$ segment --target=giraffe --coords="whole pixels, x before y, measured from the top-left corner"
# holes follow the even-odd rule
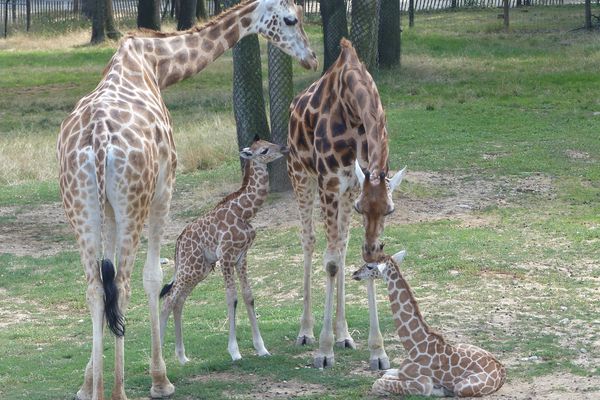
[[[159,296],[164,299],[160,316],[161,343],[163,342],[165,330],[170,313],[174,313],[176,344],[176,355],[182,365],[189,361],[185,354],[182,332],[182,312],[185,300],[198,283],[206,278],[214,270],[216,262],[220,261],[225,282],[229,324],[229,334],[228,351],[234,361],[241,359],[236,337],[235,324],[237,301],[237,290],[234,278],[234,270],[237,270],[248,315],[251,324],[254,346],[259,356],[269,356],[258,328],[252,292],[247,277],[247,253],[255,237],[255,230],[249,223],[267,197],[269,185],[269,176],[266,164],[287,154],[287,148],[261,140],[257,137],[251,146],[242,150],[239,155],[246,160],[242,186],[239,190],[226,196],[212,211],[187,225],[177,239],[176,246],[174,279],[164,287]]]
[[[396,394],[405,395],[411,394],[440,396],[477,397],[493,393],[504,384],[506,376],[505,367],[490,353],[473,345],[463,344],[453,345],[446,343],[442,335],[433,331],[424,320],[410,286],[401,273],[399,266],[406,253],[402,251],[390,256],[385,256],[378,262],[366,264],[353,274],[354,280],[371,280],[382,276],[388,285],[389,298],[398,335],[409,357],[402,362],[399,369],[390,369],[373,384],[373,392],[382,395]]]
[[[59,164],[59,185],[66,216],[76,235],[87,282],[86,298],[91,314],[93,338],[92,353],[84,374],[84,381],[77,394],[78,399],[102,399],[104,394],[103,379],[103,331],[104,319],[115,336],[115,355],[113,399],[126,399],[124,387],[124,315],[130,299],[130,278],[144,222],[148,223],[148,251],[143,273],[143,285],[148,299],[151,328],[151,350],[150,372],[152,383],[150,393],[151,397],[163,397],[174,393],[174,387],[167,377],[159,337],[159,294],[162,284],[162,272],[159,265],[160,243],[169,208],[177,163],[170,115],[161,97],[161,90],[202,70],[245,35],[256,33],[261,34],[285,52],[297,58],[304,67],[316,69],[317,61],[302,26],[302,9],[289,0],[248,0],[228,10],[206,24],[183,32],[167,33],[144,31],[124,37],[104,71],[103,77],[95,90],[82,98],[62,123],[57,142],[57,152]]]
[[[300,331],[297,340],[298,345],[314,343],[311,292],[311,270],[315,239],[312,216],[315,193],[318,188],[322,214],[324,218],[327,244],[323,262],[326,273],[326,294],[323,326],[319,339],[319,348],[314,357],[314,367],[321,368],[334,366],[333,302],[334,288],[337,279],[336,329],[338,347],[355,348],[355,343],[349,333],[345,315],[345,294],[344,271],[349,222],[353,200],[355,210],[363,216],[365,236],[362,252],[365,261],[372,261],[381,256],[383,245],[378,241],[384,227],[385,216],[395,211],[391,193],[401,182],[406,169],[395,174],[392,178],[388,178],[388,153],[386,119],[376,85],[349,41],[343,38],[340,43],[341,51],[339,57],[323,76],[295,98],[291,105],[288,140],[288,173],[295,193],[302,226],[302,245],[304,256],[304,297]],[[369,339],[370,363],[372,369],[388,368],[389,364],[379,329],[375,326],[371,330]],[[361,170],[367,168],[366,174]]]

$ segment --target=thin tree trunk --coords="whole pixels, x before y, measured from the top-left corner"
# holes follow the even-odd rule
[[[94,8],[92,20],[92,32],[91,43],[96,44],[101,43],[105,41],[105,10],[106,4],[105,0],[94,0]]]
[[[380,17],[378,41],[378,62],[381,67],[386,68],[396,67],[400,65],[401,51],[401,24],[400,5],[398,0],[381,0],[380,11],[379,13]]]
[[[342,37],[348,37],[348,31],[346,13],[346,8],[344,0],[320,0],[320,12],[322,17],[323,29],[324,56],[323,67],[323,73],[333,64],[339,55],[340,51],[339,43]]]
[[[114,15],[113,4],[112,0],[106,0],[105,7],[105,13],[106,33],[108,37],[113,40],[117,40],[121,37],[121,33],[118,30],[115,25]]]
[[[590,30],[592,30],[592,21],[591,4],[591,0],[585,0],[584,9],[585,7],[585,29]]]
[[[195,25],[196,21],[196,10],[197,0],[181,0],[181,6],[180,11],[178,15],[178,19],[177,30],[186,30],[190,28]]]
[[[207,20],[208,18],[208,13],[205,1],[203,0],[197,0],[196,13],[196,18],[199,20]]]
[[[138,11],[137,24],[138,28],[145,28],[159,31],[161,29],[160,16],[160,0],[139,0],[138,5]]]
[[[507,33],[509,29],[509,0],[503,0],[503,21],[504,29]]]
[[[409,26],[410,28],[414,27],[414,15],[415,9],[414,0],[409,0],[409,6],[408,10],[409,18]]]
[[[378,20],[377,16],[378,6],[378,0],[352,0],[351,39],[360,59],[370,71],[377,67],[376,62],[377,58]]]
[[[292,77],[293,73],[291,56],[287,55],[270,43],[269,42],[268,47],[269,98],[270,110],[271,136],[272,142],[284,145],[287,143],[289,117],[289,106],[293,98],[293,82]],[[282,192],[291,189],[291,185],[288,177],[285,157],[270,163],[270,187],[273,192]]]

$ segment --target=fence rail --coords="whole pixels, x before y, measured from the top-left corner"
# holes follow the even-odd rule
[[[42,24],[87,19],[91,14],[86,15],[84,0],[0,0],[1,8],[0,31],[6,36],[9,28],[28,29],[31,23]],[[414,11],[427,11],[451,9],[480,8],[491,8],[502,7],[503,0],[414,0]],[[113,0],[114,15],[117,20],[136,19],[138,0]],[[576,4],[582,4],[585,0],[508,0],[511,8],[522,6],[538,6]],[[303,4],[306,16],[318,17],[320,13],[319,8],[319,0],[296,0]],[[179,0],[161,0],[161,13],[163,17],[171,15],[172,3]],[[207,4],[207,9],[210,15],[214,14],[215,2],[221,0],[205,0]],[[409,6],[409,0],[399,0],[402,11],[407,11]],[[350,13],[351,1],[346,0],[347,10]],[[95,0],[88,0],[88,4]]]

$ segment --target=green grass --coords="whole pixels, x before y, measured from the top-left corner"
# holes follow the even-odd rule
[[[576,390],[594,397],[600,391],[599,255],[600,237],[600,74],[600,41],[597,33],[568,32],[577,26],[579,9],[565,8],[531,8],[529,13],[515,13],[510,33],[502,33],[496,10],[418,14],[416,27],[403,32],[402,68],[374,73],[386,112],[390,136],[390,167],[395,170],[407,164],[409,175],[396,194],[396,213],[387,225],[383,239],[389,252],[408,249],[403,271],[412,286],[427,321],[453,342],[465,341],[493,351],[509,368],[505,392],[531,382],[561,382],[566,398]],[[79,387],[91,349],[91,326],[85,299],[85,280],[73,236],[61,216],[54,216],[59,205],[54,144],[59,125],[78,99],[95,87],[115,47],[81,47],[63,49],[0,51],[0,92],[0,138],[0,240],[10,244],[0,258],[0,398],[71,399]],[[190,364],[181,367],[174,356],[172,322],[167,331],[164,352],[169,376],[176,386],[176,399],[217,399],[261,397],[267,391],[273,396],[307,399],[369,399],[369,389],[377,374],[368,371],[366,288],[347,280],[348,325],[359,347],[358,351],[336,351],[336,367],[322,372],[309,367],[313,349],[294,346],[301,309],[302,256],[298,226],[262,225],[248,259],[261,332],[272,357],[265,360],[254,355],[249,324],[242,310],[238,319],[238,339],[244,360],[233,365],[228,354],[225,296],[219,270],[199,285],[186,302],[184,322],[185,342]],[[163,95],[173,117],[180,162],[171,216],[180,225],[200,215],[240,183],[231,96],[231,53],[226,54],[200,75],[167,89]],[[125,385],[129,398],[147,398],[149,387],[148,362],[150,355],[148,317],[141,277],[146,242],[140,248],[132,280],[132,300],[127,316]],[[392,366],[397,366],[405,354],[395,334],[382,284],[378,286],[380,320]],[[319,228],[314,262],[313,297],[317,336],[322,324],[324,273],[321,263],[326,239]],[[348,250],[346,275],[360,265],[361,221],[355,214]],[[108,393],[112,385],[113,340],[105,338],[105,383]],[[295,84],[297,92],[319,76],[295,66]],[[320,27],[308,26],[311,42],[320,50]],[[166,241],[161,255],[172,258],[174,242]],[[272,196],[266,208],[287,201],[285,195]],[[450,201],[468,205],[470,212],[446,206]],[[273,222],[286,219],[286,214],[266,217]],[[292,216],[294,202],[286,203]],[[172,272],[165,269],[165,282]]]

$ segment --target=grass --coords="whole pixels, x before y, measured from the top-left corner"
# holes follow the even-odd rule
[[[374,73],[386,111],[390,135],[391,169],[407,165],[410,173],[396,195],[397,211],[387,224],[383,239],[390,252],[405,248],[409,252],[403,268],[428,322],[451,341],[473,343],[495,353],[508,366],[508,381],[498,398],[511,393],[526,399],[536,381],[539,396],[558,390],[568,398],[600,394],[599,260],[600,226],[600,107],[599,42],[597,33],[571,32],[578,8],[532,8],[534,27],[516,12],[511,33],[502,33],[496,10],[419,14],[415,29],[404,29],[402,68]],[[54,145],[60,122],[81,96],[94,88],[115,44],[94,48],[80,45],[89,39],[87,31],[73,31],[66,34],[33,38],[22,35],[0,43],[0,91],[0,140],[0,398],[70,399],[79,387],[91,349],[91,327],[85,299],[85,280],[71,233],[60,214]],[[285,194],[270,198],[268,212],[257,219],[258,236],[248,258],[261,331],[272,358],[255,357],[245,312],[238,320],[238,339],[244,359],[232,365],[227,350],[227,330],[222,279],[218,271],[201,283],[187,301],[184,320],[186,349],[192,363],[181,367],[174,356],[172,324],[168,328],[164,350],[169,376],[177,388],[175,399],[214,399],[264,397],[314,399],[368,399],[370,386],[377,375],[368,371],[366,288],[351,281],[347,283],[348,323],[359,350],[336,352],[336,368],[322,371],[309,368],[313,350],[294,346],[300,313],[302,257],[297,224],[282,224],[295,206]],[[163,95],[173,117],[180,162],[172,211],[173,226],[181,226],[202,213],[240,183],[231,97],[231,54],[227,53],[200,75],[167,89]],[[132,279],[132,301],[127,315],[126,388],[131,399],[148,396],[149,329],[141,273],[146,249],[142,244]],[[393,367],[405,356],[395,335],[383,289],[379,283],[380,320]],[[321,326],[324,272],[320,266],[325,245],[323,231],[318,230],[313,285],[317,336]],[[346,275],[360,265],[361,221],[353,216]],[[113,347],[108,335],[105,342],[105,378],[107,391],[111,391]],[[296,92],[318,76],[295,67]],[[312,44],[320,48],[319,26],[308,26]],[[162,254],[171,258],[175,241],[167,239]]]

